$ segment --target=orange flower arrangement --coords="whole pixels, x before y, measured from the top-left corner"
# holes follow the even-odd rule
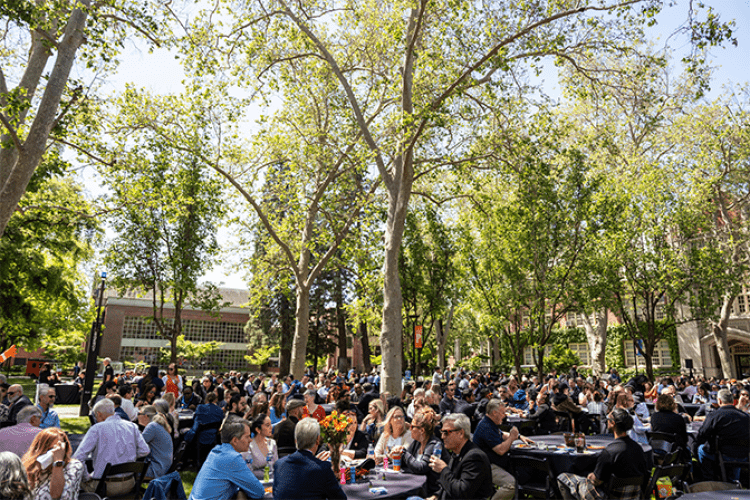
[[[321,435],[322,440],[332,448],[338,448],[339,445],[347,442],[347,437],[348,433],[347,429],[350,423],[349,419],[346,415],[333,411],[330,415],[326,416],[320,423]]]

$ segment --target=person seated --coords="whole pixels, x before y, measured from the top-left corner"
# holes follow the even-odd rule
[[[315,402],[317,393],[313,390],[307,390],[304,394],[304,400],[306,405],[303,410],[302,418],[312,417],[320,422],[326,417],[326,413],[322,406],[316,404]]]
[[[196,409],[192,428],[185,434],[185,441],[191,443],[201,425],[213,423],[222,421],[224,417],[223,411],[216,405],[217,397],[216,393],[208,393],[206,403],[207,404],[199,405]],[[215,442],[217,431],[214,429],[209,429],[201,432],[199,444],[208,445]]]
[[[33,404],[29,398],[24,393],[23,387],[17,384],[13,384],[8,389],[7,393],[9,413],[6,422],[3,423],[3,426],[13,425],[18,423],[17,417],[22,409],[28,406],[32,406]]]
[[[249,452],[252,456],[252,471],[258,479],[263,479],[266,466],[271,468],[278,459],[278,447],[272,438],[273,428],[270,418],[265,414],[260,414],[251,422],[251,431],[253,438],[250,443]]]
[[[160,477],[167,474],[172,464],[173,454],[173,443],[171,435],[172,429],[168,421],[166,416],[160,413],[155,406],[150,405],[143,408],[140,413],[138,419],[139,424],[144,427],[142,435],[150,450],[148,457],[150,461],[145,477],[150,478]]]
[[[633,418],[633,424],[631,429],[629,432],[629,436],[635,441],[642,444],[648,444],[648,439],[647,434],[651,429],[650,425],[642,423],[637,415],[633,412],[634,400],[632,393],[625,391],[618,395],[616,404],[616,408],[620,408],[630,413]]]
[[[62,500],[77,500],[85,468],[82,462],[70,456],[73,450],[66,434],[58,428],[52,427],[41,431],[35,438],[28,451],[23,457],[23,463],[28,476],[29,486],[32,491],[31,498],[42,499],[52,498]],[[37,459],[52,450],[51,460],[47,463],[41,464]]]
[[[405,413],[401,407],[395,405],[388,413],[385,420],[383,431],[375,447],[375,460],[378,464],[382,463],[384,457],[396,446],[402,446],[406,447],[413,441],[405,420]]]
[[[746,413],[750,413],[750,392],[744,388],[739,391],[738,398],[736,405],[737,408]]]
[[[493,496],[492,473],[487,455],[475,444],[470,439],[470,422],[466,415],[459,413],[443,416],[441,434],[442,434],[445,448],[452,453],[447,464],[443,459],[434,456],[430,457],[430,468],[440,475],[438,482],[439,486],[436,494],[427,498],[444,500],[457,499],[486,499]]]
[[[694,416],[693,420],[697,422],[700,421],[705,421],[708,415],[715,411],[719,408],[719,402],[713,397],[709,396],[709,400],[705,403],[700,406],[696,412]]]
[[[274,464],[273,494],[274,500],[299,499],[346,499],[346,496],[331,468],[331,464],[314,456],[320,445],[320,425],[316,419],[308,417],[299,421],[294,429],[297,451],[281,459]]]
[[[37,435],[43,430],[39,428],[41,417],[41,411],[37,406],[25,406],[17,415],[17,424],[0,430],[0,451],[7,451],[12,452],[21,457],[27,452],[31,444]]]
[[[88,480],[84,481],[82,489],[91,492],[95,491],[107,465],[115,465],[125,463],[135,462],[137,458],[145,457],[150,453],[150,449],[139,431],[137,425],[116,415],[114,404],[111,399],[105,398],[96,403],[92,411],[97,423],[88,430],[73,457],[83,462],[91,457],[94,469]],[[130,492],[134,486],[134,480],[132,476],[124,480],[120,478],[114,478],[106,481],[106,496],[114,496]]]
[[[135,421],[138,416],[138,411],[133,402],[134,391],[133,386],[129,384],[119,387],[117,392],[121,399],[120,407],[126,415],[128,420]]]
[[[37,406],[41,409],[42,413],[40,427],[42,429],[53,427],[60,427],[60,422],[58,414],[53,408],[56,398],[56,393],[55,388],[45,384],[41,384],[38,386],[39,396],[39,402]]]
[[[241,491],[249,498],[261,499],[264,494],[264,488],[250,470],[241,454],[248,451],[251,439],[250,424],[244,420],[232,420],[225,423],[221,429],[221,436],[222,444],[213,448],[201,468],[195,480],[190,496],[190,500],[226,500],[234,497]]]
[[[676,412],[676,404],[673,398],[668,394],[660,394],[656,400],[655,411],[651,417],[651,431],[673,434],[675,435],[675,444],[683,448],[683,450],[688,450],[688,440],[685,419]]]
[[[287,418],[274,427],[273,437],[279,448],[294,448],[295,444],[294,440],[295,434],[295,428],[301,417],[305,404],[302,400],[296,399],[290,399],[286,405],[286,410]]]
[[[32,497],[28,482],[27,474],[20,458],[15,453],[4,451],[0,453],[0,499],[5,500],[26,500]]]
[[[434,434],[434,430],[439,417],[430,407],[424,407],[416,411],[411,426],[411,432],[413,440],[409,446],[397,446],[393,449],[393,453],[401,453],[402,469],[407,472],[418,475],[427,475],[425,490],[427,496],[435,495],[439,488],[439,474],[430,468],[430,460],[437,446],[443,447],[441,441]],[[440,458],[444,457],[441,451]]]
[[[549,394],[545,392],[537,395],[535,399],[529,399],[529,413],[528,417],[536,423],[536,430],[538,434],[549,434],[558,431],[556,417],[549,404]]]
[[[612,476],[623,478],[638,477],[648,477],[652,467],[648,456],[640,445],[629,437],[628,433],[633,427],[633,417],[624,408],[615,408],[610,414],[607,421],[608,430],[614,434],[615,438],[605,449],[598,458],[595,469],[586,478],[570,473],[563,473],[558,476],[558,486],[565,500],[596,498],[602,498],[605,493],[603,488],[609,481]],[[633,490],[624,491],[620,493],[632,495],[636,498],[642,498],[642,493],[640,487],[634,487]]]
[[[383,402],[379,399],[372,399],[367,406],[368,414],[363,419],[360,424],[359,429],[367,435],[370,441],[376,443],[381,435],[384,423],[385,414]]]
[[[750,415],[736,408],[733,404],[733,397],[730,391],[722,388],[717,394],[720,407],[708,415],[698,432],[696,439],[698,445],[698,459],[701,465],[704,480],[711,480],[715,479],[714,468],[716,460],[715,442],[718,437],[722,453],[726,461],[747,461],[747,449],[735,444],[748,440],[750,436],[749,428]],[[739,469],[735,469],[735,479],[738,479]]]
[[[182,395],[177,402],[176,406],[180,409],[187,409],[195,411],[198,405],[202,404],[202,400],[201,397],[193,392],[193,386],[185,386],[182,390]]]
[[[347,428],[347,439],[341,454],[342,458],[345,457],[351,460],[358,459],[362,459],[366,457],[369,441],[364,433],[358,430],[356,410],[346,400],[340,399],[336,404],[335,409],[338,413],[346,415],[349,420],[349,424]]]

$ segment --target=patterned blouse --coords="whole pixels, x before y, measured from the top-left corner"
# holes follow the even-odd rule
[[[59,500],[76,500],[78,497],[79,490],[83,475],[84,467],[83,463],[76,459],[71,458],[67,465],[64,468],[65,486]],[[53,500],[50,491],[50,486],[51,472],[42,474],[40,480],[32,492],[31,498],[35,500]]]

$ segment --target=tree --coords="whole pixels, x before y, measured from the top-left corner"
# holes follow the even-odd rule
[[[258,78],[255,88],[272,95],[286,69],[308,59],[322,64],[307,66],[315,71],[298,76],[305,82],[316,81],[321,72],[334,76],[342,97],[337,103],[358,130],[383,183],[387,202],[384,245],[384,299],[381,341],[384,373],[382,381],[384,390],[398,392],[401,378],[402,300],[398,262],[414,180],[433,169],[453,166],[466,152],[464,137],[485,112],[475,104],[482,88],[502,96],[512,84],[512,76],[526,60],[532,68],[543,56],[554,57],[560,64],[576,63],[576,56],[604,51],[626,51],[631,39],[640,37],[640,27],[662,4],[652,1],[578,2],[573,6],[557,2],[542,3],[508,2],[492,3],[407,1],[384,3],[371,0],[354,4],[290,2],[283,0],[259,0],[242,11],[231,11],[238,17],[228,32],[214,38],[227,58],[241,60],[235,73],[253,72]],[[215,53],[206,57],[203,42],[195,66],[219,60]],[[698,32],[702,41],[707,34],[723,36],[724,30]],[[201,26],[207,26],[208,15],[201,19]]]
[[[33,176],[26,192],[0,240],[0,351],[16,343],[32,351],[47,342],[54,353],[60,353],[77,345],[78,351],[92,320],[93,308],[84,290],[89,287],[79,268],[93,256],[92,245],[99,233],[99,223],[88,215],[92,209],[84,199],[81,188],[64,175],[67,166],[52,149]]]
[[[69,78],[78,58],[89,68],[105,71],[112,66],[112,61],[124,39],[132,34],[128,27],[154,41],[152,34],[162,29],[150,15],[154,10],[150,2],[134,5],[126,1],[108,0],[92,4],[89,0],[78,0],[72,3],[42,0],[37,2],[16,1],[6,2],[0,7],[3,29],[1,34],[5,48],[0,55],[0,235],[1,238],[45,153],[50,135],[60,137],[78,102],[83,100],[84,93],[82,83]],[[15,87],[9,88],[9,82],[17,82]],[[78,53],[83,45],[83,54]]]
[[[733,304],[750,270],[750,233],[748,229],[748,216],[750,212],[750,193],[748,165],[750,154],[750,137],[747,126],[748,114],[745,101],[739,101],[742,95],[723,96],[716,102],[700,106],[678,123],[674,136],[682,148],[681,158],[687,172],[691,173],[692,210],[688,210],[679,227],[685,235],[692,285],[688,291],[688,300],[694,318],[708,322],[716,345],[724,377],[737,378],[735,366],[731,361],[727,336],[730,331],[750,336],[748,331],[730,328],[729,320]]]
[[[112,283],[119,290],[136,289],[151,296],[152,318],[162,336],[170,342],[170,362],[177,362],[179,338],[182,334],[182,312],[187,305],[215,314],[224,305],[215,286],[210,284],[199,285],[199,280],[212,265],[217,254],[216,229],[224,211],[220,186],[209,174],[206,165],[198,158],[180,150],[147,129],[122,137],[115,137],[116,145],[112,154],[119,161],[108,166],[105,177],[112,192],[112,201],[121,208],[112,212],[110,219],[116,235],[109,247],[105,261],[113,272]],[[128,110],[124,108],[117,121],[127,122]],[[198,131],[191,138],[196,144],[201,141]],[[172,306],[167,313],[167,303]]]
[[[224,344],[216,341],[211,341],[199,343],[195,343],[185,339],[184,335],[179,335],[176,340],[175,344],[176,350],[174,353],[171,346],[161,349],[159,356],[161,363],[172,363],[176,362],[175,355],[179,358],[186,360],[193,366],[197,365],[201,359],[210,355]]]
[[[466,236],[464,252],[469,283],[469,302],[480,309],[490,330],[501,331],[513,357],[516,370],[520,374],[526,346],[534,349],[534,361],[540,376],[544,373],[544,348],[553,338],[555,328],[566,313],[576,310],[580,276],[591,271],[583,268],[586,254],[592,251],[598,235],[607,226],[608,202],[601,195],[601,175],[596,175],[586,157],[572,145],[572,127],[556,122],[549,113],[527,118],[523,127],[515,126],[481,142],[479,147],[490,152],[489,165],[476,182],[486,186],[476,197],[477,207],[465,214],[465,224],[472,231]],[[524,130],[517,137],[509,130]]]

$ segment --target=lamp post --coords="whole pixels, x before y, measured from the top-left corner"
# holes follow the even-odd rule
[[[102,271],[100,287],[94,290],[93,298],[97,301],[97,313],[96,318],[92,325],[87,348],[86,375],[84,381],[84,385],[81,397],[79,416],[86,416],[90,413],[88,403],[91,398],[95,375],[96,375],[97,361],[100,350],[102,333],[101,328],[104,318],[102,311],[102,306],[107,273]]]
[[[415,354],[416,350],[416,344],[415,331],[416,321],[419,317],[418,314],[412,314],[407,317],[411,320],[411,326],[412,326],[411,330],[412,350],[412,366],[413,376],[416,376],[416,358]]]

